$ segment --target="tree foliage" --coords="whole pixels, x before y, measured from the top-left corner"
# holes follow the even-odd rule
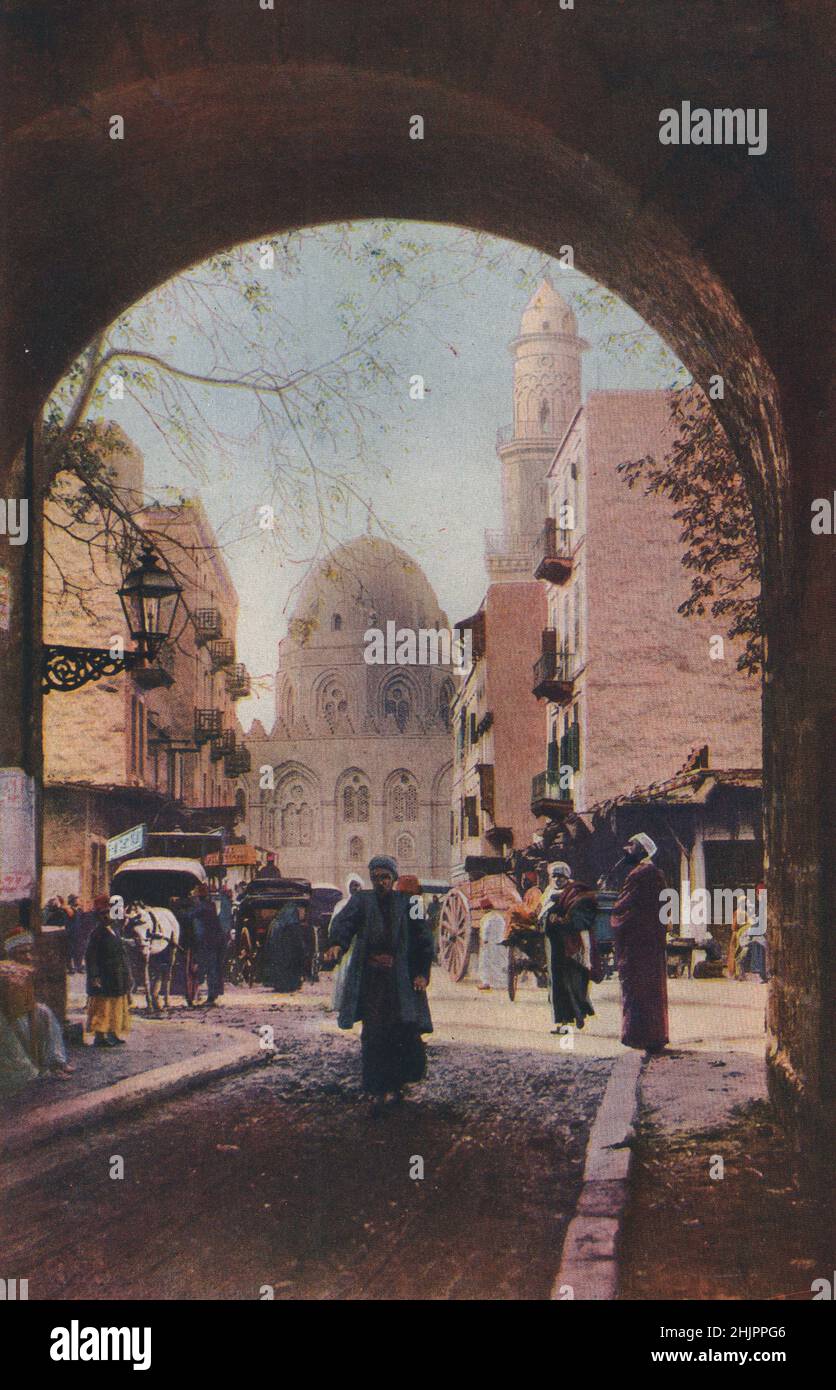
[[[644,483],[644,493],[665,496],[675,504],[674,518],[681,523],[682,563],[691,573],[691,592],[677,610],[685,616],[704,616],[707,612],[726,623],[728,638],[744,640],[737,664],[738,669],[754,674],[763,667],[763,636],[760,591],[759,549],[752,510],[745,485],[725,434],[705,395],[694,386],[672,393],[670,410],[676,438],[668,455],[658,461],[652,454],[617,466],[631,488]]]

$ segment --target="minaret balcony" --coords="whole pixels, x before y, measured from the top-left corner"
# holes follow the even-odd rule
[[[534,545],[534,577],[558,585],[566,583],[571,576],[572,568],[571,546],[572,532],[558,527],[554,517],[547,517],[543,530]]]
[[[539,421],[525,421],[501,427],[497,430],[496,445],[498,451],[515,444],[520,443],[548,446],[556,451],[562,436],[556,433],[553,427],[549,424],[544,427]]]

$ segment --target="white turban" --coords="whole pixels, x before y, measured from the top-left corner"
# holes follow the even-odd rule
[[[644,848],[647,858],[652,858],[657,851],[657,846],[650,836],[642,832],[630,836],[630,842],[639,844]]]
[[[549,877],[554,878],[559,875],[571,880],[571,870],[569,865],[562,861],[553,862],[549,867]]]

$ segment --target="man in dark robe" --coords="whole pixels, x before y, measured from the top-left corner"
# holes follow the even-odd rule
[[[594,925],[597,909],[597,898],[594,890],[587,885],[572,879],[569,865],[561,861],[549,866],[550,887],[544,894],[539,920],[545,931],[549,981],[549,995],[555,1026],[553,1033],[564,1033],[568,1024],[583,1029],[586,1017],[595,1015],[588,996],[590,979],[595,975],[600,978],[594,934]]]
[[[372,889],[357,892],[331,922],[326,960],[338,960],[354,944],[346,969],[338,1018],[339,1027],[347,1029],[362,1019],[362,1067],[364,1088],[372,1097],[372,1114],[379,1114],[386,1103],[394,1105],[401,1101],[403,1084],[422,1079],[427,1064],[421,1034],[433,1031],[426,994],[433,956],[432,934],[424,917],[412,917],[409,895],[392,891],[398,874],[396,862],[387,856],[375,856],[369,863]]]
[[[304,904],[288,903],[280,910],[271,923],[265,941],[261,958],[261,977],[263,982],[279,992],[285,993],[297,991],[301,987],[305,954],[305,943],[303,933],[304,920],[307,910]]]
[[[660,896],[665,886],[664,876],[653,862],[657,847],[648,835],[641,833],[630,838],[624,849],[624,857],[631,866],[620,894],[613,907],[611,921],[622,996],[622,1044],[659,1053],[669,1041],[666,954],[666,929],[661,919]]]
[[[265,863],[254,873],[254,878],[259,879],[280,879],[281,876],[274,852],[268,852]]]
[[[214,903],[211,899],[208,884],[202,883],[197,886],[195,905],[192,912],[192,925],[195,947],[201,976],[205,976],[207,987],[207,1006],[214,1005],[218,996],[224,993],[223,964],[226,947],[226,938]]]

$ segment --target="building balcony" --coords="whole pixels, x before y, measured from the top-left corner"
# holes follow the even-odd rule
[[[537,699],[544,698],[556,704],[567,704],[572,700],[575,671],[575,655],[564,648],[559,651],[555,649],[556,633],[554,629],[546,629],[543,633],[542,653],[533,668],[534,678],[533,692]]]
[[[221,611],[215,607],[195,609],[193,616],[196,643],[200,645],[222,638],[223,634],[223,625]]]
[[[572,573],[571,541],[573,532],[558,528],[554,517],[548,517],[543,529],[533,547],[534,577],[558,585],[566,583]]]
[[[232,700],[249,697],[251,690],[251,678],[245,666],[239,662],[228,667],[226,671],[226,692]]]
[[[226,754],[224,760],[224,774],[228,777],[237,777],[251,770],[251,757],[250,750],[244,746],[238,746],[232,751]]]
[[[484,535],[485,553],[488,558],[509,556],[530,561],[532,547],[537,539],[536,532],[512,533],[501,530],[485,530]]]
[[[222,721],[222,710],[213,708],[194,708],[194,738],[197,745],[220,737],[223,732]]]
[[[215,639],[207,643],[213,670],[231,666],[235,659],[235,645],[231,639]]]
[[[561,786],[559,774],[549,771],[538,773],[532,780],[531,797],[531,812],[536,817],[545,816],[555,819],[561,819],[573,811],[573,801],[567,798],[566,789]]]
[[[217,738],[212,740],[212,744],[210,752],[210,760],[215,762],[235,751],[235,731],[231,729],[227,729],[222,731],[221,735]]]
[[[131,675],[134,683],[142,689],[147,690],[170,687],[174,682],[174,674],[175,654],[173,648],[165,643],[159,650],[153,660],[145,664],[132,668]]]

